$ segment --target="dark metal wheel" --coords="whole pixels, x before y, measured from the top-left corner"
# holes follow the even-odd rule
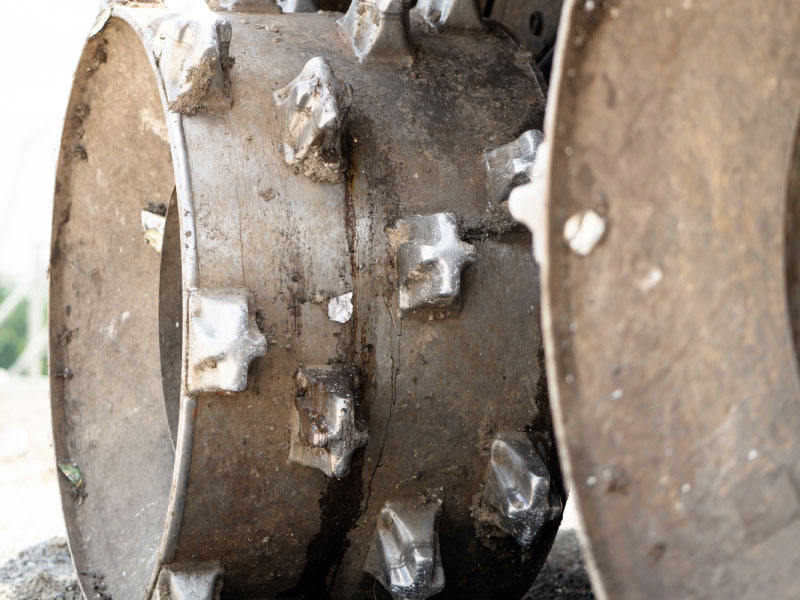
[[[198,1],[114,5],[102,15],[81,59],[68,112],[56,192],[51,277],[51,349],[53,420],[71,548],[87,597],[212,599],[219,591],[228,598],[362,598],[387,597],[514,598],[524,594],[544,559],[557,529],[564,493],[553,445],[541,361],[536,272],[526,235],[507,214],[504,198],[534,154],[543,111],[541,76],[505,32],[482,21],[472,2],[421,2],[411,14],[403,1],[358,0],[348,13],[279,14],[271,2],[221,2],[217,13]]]

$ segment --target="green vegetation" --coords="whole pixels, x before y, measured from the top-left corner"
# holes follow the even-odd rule
[[[0,369],[9,369],[25,349],[28,319],[28,300],[24,299],[18,304],[10,315],[0,325]],[[0,305],[9,294],[13,288],[0,284]],[[42,374],[47,374],[46,358],[42,365]]]

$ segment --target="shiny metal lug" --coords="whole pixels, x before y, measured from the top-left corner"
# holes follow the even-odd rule
[[[247,387],[247,371],[250,363],[254,358],[266,355],[266,340],[256,325],[253,295],[245,290],[237,289],[204,289],[189,291],[188,319],[189,327],[187,388],[190,393],[211,392],[241,392]]]
[[[290,461],[319,469],[329,476],[340,478],[349,474],[351,456],[354,451],[366,445],[369,437],[366,424],[359,416],[354,390],[357,386],[357,372],[355,368],[339,365],[338,366],[301,369],[297,376],[297,396],[295,401],[298,413],[298,419],[290,450]]]
[[[283,13],[317,12],[318,8],[314,0],[278,0],[277,4],[281,9]]]
[[[380,511],[372,543],[363,569],[374,576],[396,599],[423,600],[442,591],[445,584],[445,577],[440,555],[437,520],[441,513],[441,499],[434,497],[426,501],[414,500],[395,501],[389,500]]]
[[[549,522],[560,517],[563,508],[559,494],[551,484],[550,476],[544,461],[524,432],[503,432],[498,435],[492,444],[490,461],[487,469],[486,482],[484,489],[484,500],[500,512],[500,525],[519,545],[525,547],[530,546],[538,537],[543,527]]]
[[[201,0],[190,0],[182,2],[174,1],[166,5],[180,12],[153,23],[154,52],[164,79],[164,87],[170,112],[192,115],[202,110],[219,110],[229,108],[232,103],[228,70],[230,64],[229,51],[232,33],[231,25],[227,18],[218,16]]]
[[[154,596],[154,600],[218,600],[220,596],[223,580],[222,581],[223,570],[217,565],[202,568],[180,569],[169,569],[165,567],[161,572]]]
[[[399,308],[402,313],[424,309],[431,309],[441,311],[457,308],[460,295],[462,270],[475,261],[476,251],[473,246],[460,240],[455,217],[449,213],[438,213],[431,215],[417,215],[398,220],[388,231],[390,239],[396,247],[399,285]],[[446,317],[446,312],[439,315]]]
[[[530,182],[533,175],[533,166],[537,155],[537,151],[544,138],[542,132],[538,130],[528,130],[512,142],[496,148],[490,148],[484,151],[484,158],[487,170],[487,188],[490,200],[498,204],[506,200],[514,187]]]
[[[413,54],[408,39],[408,9],[404,0],[352,0],[347,13],[337,22],[360,62],[370,64],[390,64],[408,66],[413,62]]]
[[[420,13],[425,21],[432,27],[438,30],[445,31],[481,30],[485,27],[481,19],[479,3],[475,0],[419,0],[414,10]]]
[[[341,147],[341,137],[352,98],[352,89],[349,84],[341,81],[334,74],[327,60],[316,56],[308,61],[299,75],[287,86],[274,92],[283,138],[284,161],[298,172],[302,172],[313,180],[328,183],[338,183],[343,181],[344,164]]]

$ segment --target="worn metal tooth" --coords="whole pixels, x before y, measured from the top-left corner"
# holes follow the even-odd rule
[[[399,283],[399,306],[401,313],[425,309],[444,311],[440,316],[446,315],[448,310],[456,308],[459,302],[462,270],[475,261],[476,251],[473,246],[460,240],[456,218],[451,213],[437,213],[430,215],[416,215],[398,220],[387,232],[397,252],[396,260]]]
[[[295,401],[297,410],[297,421],[290,449],[290,461],[319,469],[329,476],[342,478],[348,475],[352,453],[367,443],[368,433],[366,424],[360,417],[354,391],[358,386],[358,374],[354,367],[342,365],[304,368],[297,373],[297,396]]]
[[[283,13],[317,12],[318,8],[314,0],[278,0],[277,3],[281,8]]]
[[[478,0],[420,0],[414,10],[418,12],[430,26],[440,31],[477,30],[483,30],[485,26],[481,18]]]
[[[484,489],[484,500],[498,511],[500,516],[500,526],[515,539],[518,544],[524,547],[530,546],[547,523],[559,517],[562,510],[561,498],[553,486],[545,462],[526,434],[522,432],[506,432],[498,434],[492,444],[490,458]]]
[[[413,54],[408,38],[409,7],[404,0],[352,0],[347,13],[337,23],[350,43],[355,54],[360,62],[368,64],[379,64],[410,65],[413,61]]]
[[[223,569],[217,565],[205,565],[198,567],[190,566],[186,568],[163,568],[160,572],[156,589],[155,600],[219,600],[223,579]]]
[[[496,148],[490,148],[484,151],[484,159],[488,173],[487,186],[490,200],[498,204],[506,200],[514,187],[530,182],[533,175],[533,166],[540,146],[544,139],[542,131],[537,130],[528,130],[512,142]]]
[[[153,248],[156,252],[160,253],[162,249],[166,220],[166,206],[163,204],[149,204],[147,208],[141,211],[140,217],[146,243]]]
[[[445,584],[445,577],[441,559],[438,535],[438,519],[441,513],[441,500],[435,497],[422,502],[415,500],[387,501],[379,513],[372,543],[363,569],[372,575],[397,599],[423,600],[442,591]]]
[[[313,180],[328,183],[338,183],[343,181],[343,173],[346,167],[341,148],[341,137],[352,100],[352,87],[336,77],[327,60],[321,57],[314,57],[307,62],[299,75],[288,85],[274,93],[282,135],[284,161],[298,172],[302,172]]]
[[[177,10],[175,14],[156,22],[154,34],[154,50],[163,77],[169,111],[190,115],[202,110],[218,110],[229,108],[232,103],[228,70],[230,65],[229,50],[232,34],[231,25],[227,18],[218,16],[203,1],[168,2],[168,8]]]
[[[253,359],[266,354],[266,340],[257,327],[255,317],[255,302],[252,294],[247,290],[235,288],[193,290],[189,292],[188,309],[188,361],[187,388],[190,393],[209,392],[238,392],[246,389],[248,366]]]

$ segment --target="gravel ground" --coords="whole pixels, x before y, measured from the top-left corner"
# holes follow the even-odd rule
[[[63,538],[55,538],[37,545],[20,552],[18,556],[0,567],[0,600],[81,600],[81,595],[67,545]]]
[[[23,551],[0,568],[0,600],[82,600],[66,541],[62,538],[54,538]],[[577,538],[573,530],[561,530],[548,559],[526,600],[590,600],[594,598],[581,560]]]

